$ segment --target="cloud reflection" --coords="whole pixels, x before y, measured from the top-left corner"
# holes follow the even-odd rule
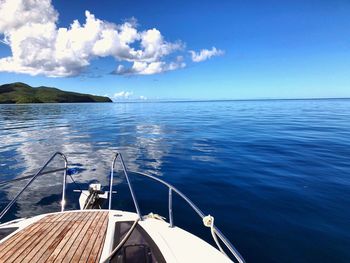
[[[168,153],[169,149],[164,142],[165,133],[162,126],[153,124],[142,125],[134,123],[125,135],[123,130],[117,130],[115,134],[97,134],[99,129],[74,125],[68,120],[66,120],[67,116],[58,114],[59,119],[55,121],[46,119],[38,120],[12,121],[0,120],[2,125],[0,151],[0,158],[5,157],[5,149],[12,160],[12,166],[7,168],[6,180],[28,175],[37,171],[54,152],[59,151],[67,156],[70,166],[78,166],[82,169],[73,178],[78,182],[87,183],[96,179],[106,186],[109,184],[109,175],[111,162],[116,149],[122,153],[129,171],[149,172],[161,176],[162,172],[163,157]],[[62,188],[62,172],[54,175],[47,175],[39,177],[23,194],[17,202],[17,217],[24,217],[50,211],[56,211],[60,208],[57,200],[42,205],[42,200],[49,195],[60,195]],[[24,183],[14,183],[0,189],[6,193],[6,198],[10,200],[20,191],[24,184]],[[106,122],[102,120],[94,124],[102,129]],[[113,136],[117,140],[103,140],[102,136]],[[0,160],[2,166],[10,163],[9,159]],[[121,182],[118,173],[113,183]],[[59,167],[59,157],[52,167]],[[117,126],[111,122],[110,126]],[[95,141],[97,135],[99,140]]]

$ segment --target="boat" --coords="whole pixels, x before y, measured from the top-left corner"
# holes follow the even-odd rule
[[[102,262],[130,263],[137,262],[143,263],[184,262],[245,262],[242,256],[218,228],[214,224],[214,217],[203,213],[190,199],[172,185],[153,175],[137,173],[163,185],[168,188],[168,220],[157,214],[141,215],[137,199],[122,156],[119,152],[115,153],[112,160],[108,191],[103,191],[100,183],[90,184],[87,190],[74,190],[80,192],[79,202],[80,210],[65,211],[67,178],[69,178],[76,184],[69,170],[67,158],[62,152],[55,152],[47,161],[34,175],[12,180],[28,180],[24,187],[17,193],[0,214],[0,262]],[[1,221],[25,190],[39,177],[58,171],[63,171],[62,195],[59,212],[42,214],[27,218],[19,218],[6,222]],[[215,247],[197,236],[175,225],[173,219],[173,197],[175,193],[186,202],[197,214],[211,233],[217,247]],[[135,207],[135,211],[112,210],[114,176],[117,161],[125,177]],[[44,171],[52,161],[58,159],[62,161],[62,167],[48,171]],[[11,181],[0,182],[1,186]],[[102,204],[106,202],[106,209]]]

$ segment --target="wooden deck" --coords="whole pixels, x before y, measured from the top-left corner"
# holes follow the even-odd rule
[[[0,262],[99,262],[103,247],[107,229],[108,215],[107,211],[90,211],[88,212],[66,212],[53,215],[49,215],[25,228],[4,242],[0,244]]]

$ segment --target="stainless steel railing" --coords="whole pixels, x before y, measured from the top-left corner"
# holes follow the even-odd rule
[[[62,198],[61,205],[61,211],[64,211],[65,205],[66,180],[68,164],[66,156],[63,153],[59,152],[55,152],[46,162],[38,171],[38,172],[33,175],[26,177],[25,179],[30,179],[27,183],[21,190],[0,213],[0,220],[9,210],[25,190],[35,181],[37,177],[44,174],[51,173],[63,170],[64,171],[63,176]],[[50,170],[52,171],[43,172],[46,167],[54,160],[56,156],[60,156],[63,159],[64,163],[64,168],[60,169]],[[25,178],[21,178],[17,179],[11,180],[11,182],[17,181],[22,180]],[[5,182],[8,183],[9,181]]]
[[[0,220],[9,210],[21,195],[38,177],[42,175],[64,170],[63,178],[61,209],[62,213],[65,208],[65,201],[66,187],[68,164],[66,156],[60,152],[56,152],[45,163],[34,175],[27,176],[23,178],[14,179],[6,182],[0,182],[0,185],[25,179],[30,179],[27,183],[21,190],[0,213]],[[136,172],[134,173],[151,179],[165,185],[168,189],[168,205],[169,223],[170,227],[174,227],[173,214],[172,205],[173,207],[172,196],[173,192],[179,196],[198,214],[201,219],[205,218],[205,214],[186,196],[172,185],[154,176],[142,173]],[[142,220],[142,216],[139,207],[134,190],[130,181],[128,173],[123,159],[121,154],[117,151],[113,159],[111,167],[109,193],[109,200],[108,209],[111,210],[112,204],[113,185],[114,175],[114,170],[116,162],[119,159],[124,174],[126,178],[127,182],[138,217]],[[239,263],[244,263],[245,261],[241,255],[224,235],[214,224],[213,228],[217,236]],[[64,162],[64,166],[65,167],[44,172],[44,169],[54,160],[56,156],[60,156]]]
[[[129,188],[135,207],[137,213],[140,219],[141,220],[142,220],[142,216],[141,215],[136,197],[131,184],[129,178],[125,164],[121,154],[117,152],[113,160],[111,168],[110,183],[109,200],[109,204],[108,208],[110,211],[112,203],[113,183],[114,175],[114,170],[117,158],[118,160],[118,156],[123,170],[123,171],[127,181]]]
[[[174,192],[184,200],[199,216],[203,220],[205,214],[186,196],[172,185],[154,176],[142,173],[136,172],[136,174],[147,177],[164,185],[169,189],[168,194],[168,205],[169,223],[170,227],[174,227],[172,203],[172,193]],[[130,182],[127,170],[121,154],[117,152],[113,160],[111,168],[110,185],[109,205],[109,209],[111,209],[112,201],[112,194],[114,171],[116,161],[119,157],[120,162],[129,187],[134,204],[138,216],[142,219],[137,200]],[[214,225],[213,227],[215,232],[219,238],[234,257],[238,262],[243,263],[245,262],[243,258],[237,250],[231,243],[218,228]]]

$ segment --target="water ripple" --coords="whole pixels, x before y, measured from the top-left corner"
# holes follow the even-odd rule
[[[61,151],[67,154],[71,166],[76,167],[76,181],[87,184],[94,178],[108,186],[109,166],[116,149],[122,152],[129,170],[146,172],[161,176],[190,196],[203,210],[215,215],[217,223],[249,262],[350,262],[350,211],[350,100],[307,100],[303,101],[263,101],[166,103],[73,104],[13,105],[0,105],[0,181],[27,175],[35,171],[54,151]],[[57,210],[60,190],[61,177],[50,178],[44,177],[32,187],[32,192],[18,201],[10,216],[16,217]],[[150,209],[166,214],[166,197],[160,197],[152,190],[154,186],[143,181],[135,180],[136,190],[145,213]],[[202,236],[208,233],[197,222],[197,218],[188,216],[190,212],[175,202],[176,223]],[[21,188],[16,184],[0,188],[0,207],[4,205]],[[125,200],[122,179],[116,179],[119,196],[114,204],[119,208],[131,209],[131,203]],[[71,207],[76,207],[74,194],[70,194]]]

